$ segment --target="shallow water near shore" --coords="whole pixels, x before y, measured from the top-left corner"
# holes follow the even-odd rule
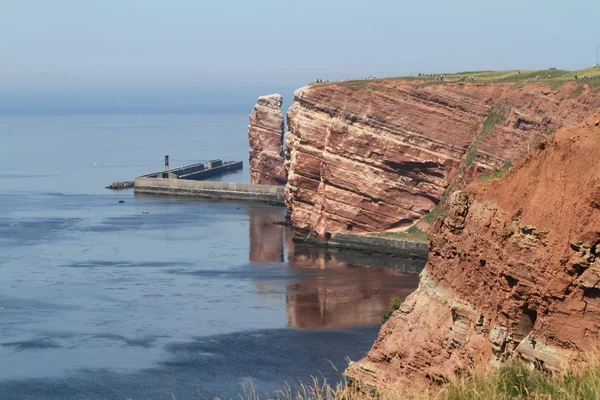
[[[246,158],[247,144],[228,137],[243,136],[247,116],[223,116],[221,136],[197,139],[198,132],[219,127],[217,116],[151,117],[153,123],[137,126],[134,117],[89,117],[53,118],[34,125],[26,119],[1,120],[6,132],[13,132],[14,151],[0,163],[0,371],[0,399],[146,399],[233,397],[252,381],[260,393],[281,389],[286,381],[309,380],[312,374],[340,379],[332,364],[343,370],[347,358],[358,360],[372,346],[391,295],[407,296],[417,285],[421,261],[295,246],[288,228],[273,223],[283,221],[285,209],[261,204],[195,201],[166,197],[136,196],[130,191],[110,192],[101,188],[108,183],[153,170],[160,147],[138,145],[149,135],[179,134],[184,159],[192,162],[216,156],[233,160]],[[110,157],[97,148],[116,125],[125,144],[116,144]],[[35,160],[29,160],[24,144],[46,139]],[[69,148],[74,158],[55,157],[46,135],[50,135],[54,148]],[[193,158],[188,144],[212,151],[210,155]],[[89,165],[91,159],[104,158],[102,170]],[[244,181],[246,172],[220,178]],[[87,132],[88,140],[79,141],[74,130]],[[213,154],[221,148],[225,154]]]

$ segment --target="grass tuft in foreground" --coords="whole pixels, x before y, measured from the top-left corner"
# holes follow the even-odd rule
[[[458,379],[440,392],[435,399],[442,400],[468,400],[491,399],[505,400],[514,399],[545,399],[560,400],[575,399],[590,400],[600,398],[600,364],[582,367],[572,367],[553,375],[531,368],[522,362],[513,362],[505,365],[498,370],[483,374],[476,374],[472,377]]]
[[[371,398],[383,400],[408,399],[417,400],[534,400],[595,400],[600,398],[600,366],[598,362],[583,366],[572,366],[554,374],[550,374],[530,367],[530,365],[523,362],[513,361],[496,370],[491,370],[486,373],[475,372],[471,375],[460,377],[451,382],[437,394],[420,394],[409,396],[401,392],[387,392],[374,389],[365,395],[357,393],[343,384],[332,386],[325,381],[314,378],[310,384],[301,384],[287,385],[284,389],[269,395],[260,396],[252,386],[239,395],[241,400],[279,399],[284,400],[363,400]]]

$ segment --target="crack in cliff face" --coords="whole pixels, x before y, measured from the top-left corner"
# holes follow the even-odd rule
[[[595,348],[600,335],[600,268],[596,265],[600,246],[600,209],[589,206],[595,201],[600,180],[600,113],[579,127],[558,131],[550,144],[526,157],[510,173],[501,179],[471,186],[450,196],[448,212],[435,223],[430,233],[431,251],[418,288],[389,319],[367,357],[349,367],[347,373],[361,390],[376,387],[382,390],[403,386],[419,390],[431,385],[439,385],[453,378],[457,371],[497,365],[513,357],[531,361],[536,366],[551,370],[558,368],[564,360],[584,358],[586,351]]]
[[[581,121],[589,112],[576,105],[585,103],[588,111],[591,103],[600,106],[600,99],[590,94],[572,98],[572,88],[568,85],[543,95],[544,85],[515,87],[512,83],[452,84],[419,86],[413,82],[398,80],[367,82],[356,88],[346,87],[342,84],[302,88],[295,92],[294,102],[287,115],[289,131],[286,136],[286,168],[289,175],[286,202],[293,224],[299,233],[313,231],[316,237],[323,239],[327,233],[345,231],[351,224],[356,232],[380,231],[408,225],[436,207],[451,193],[478,178],[481,174],[502,168],[508,163],[514,163],[548,138],[547,132],[560,126]],[[318,209],[309,209],[307,204],[319,204]]]

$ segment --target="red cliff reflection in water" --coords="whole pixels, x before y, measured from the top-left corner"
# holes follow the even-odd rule
[[[418,286],[418,274],[424,266],[425,261],[349,250],[333,250],[292,243],[293,231],[273,222],[283,221],[283,214],[266,213],[264,209],[250,209],[250,261],[280,263],[287,252],[287,263],[293,271],[291,283],[286,284],[285,296],[288,327],[305,329],[328,328],[340,328],[381,324],[383,314],[389,311],[389,305],[392,295],[404,298]],[[265,289],[265,283],[255,283],[261,292]]]
[[[285,227],[275,223],[282,221],[285,214],[281,212],[274,212],[268,208],[249,206],[250,232],[250,243],[249,262],[284,262],[284,249],[283,242],[285,234]]]
[[[352,255],[342,251],[335,252],[314,248],[297,246],[294,252],[289,254],[289,265],[307,272],[310,279],[300,279],[287,286],[286,305],[288,321],[288,326],[296,328],[337,328],[381,324],[382,315],[388,311],[391,297],[396,296],[405,297],[417,288],[418,282],[418,273],[403,273],[391,268],[394,264],[389,257],[372,256],[363,258],[359,264],[354,264],[347,257]],[[366,265],[365,258],[372,258],[370,263]]]

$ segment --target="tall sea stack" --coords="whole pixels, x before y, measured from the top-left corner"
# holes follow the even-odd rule
[[[273,94],[259,97],[257,103],[254,107],[250,117],[250,122],[248,134],[250,149],[250,172],[252,184],[275,185],[285,185],[287,181],[287,175],[284,168],[283,149],[284,120],[281,110],[282,100],[282,96],[278,94]]]

